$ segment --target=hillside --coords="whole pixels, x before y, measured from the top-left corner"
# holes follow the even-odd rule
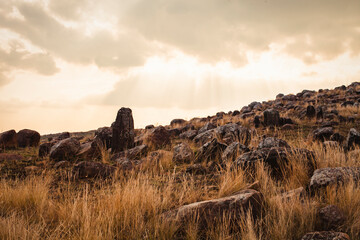
[[[42,136],[34,130],[8,131],[0,134],[0,239],[333,239],[360,239],[360,188],[357,183],[360,177],[360,117],[359,113],[360,97],[360,83],[355,82],[350,85],[286,95],[278,94],[274,100],[262,102],[253,102],[238,110],[190,120],[175,119],[167,126],[148,126],[144,129],[135,129],[131,108],[120,108],[111,126],[84,133],[65,133]]]

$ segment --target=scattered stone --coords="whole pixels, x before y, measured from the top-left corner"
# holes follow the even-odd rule
[[[198,175],[205,174],[207,173],[207,169],[203,166],[200,164],[195,164],[188,166],[186,169],[186,173],[191,174]]]
[[[134,147],[134,136],[135,138],[134,129],[134,123],[132,114],[132,110],[129,108],[122,108],[118,111],[117,116],[115,121],[112,125],[112,152],[115,152],[114,153],[126,150],[126,149]]]
[[[37,132],[33,130],[25,129],[21,130],[17,133],[17,143],[18,147],[23,147],[21,148],[28,147],[36,147],[39,145],[40,139],[40,134]]]
[[[40,143],[39,150],[39,154],[38,154],[40,158],[43,157],[47,156],[50,152],[52,146],[56,144],[53,142],[46,142],[41,144]]]
[[[349,150],[353,149],[356,146],[360,145],[360,134],[355,128],[351,128],[348,134],[346,141],[346,149]]]
[[[301,238],[301,240],[350,240],[350,238],[346,233],[338,232],[326,231],[322,231],[324,232],[312,232],[308,233]]]
[[[310,105],[308,107],[307,105],[306,112],[306,117],[309,118],[314,118],[316,115],[316,110],[314,106]]]
[[[213,124],[209,122],[210,123],[206,123],[203,127],[199,129],[198,134],[200,134],[212,129],[215,129],[216,127],[217,126]]]
[[[257,191],[251,189],[247,189],[240,192],[238,194],[227,197],[216,199],[192,203],[192,204],[185,205],[175,210],[165,213],[165,218],[169,221],[175,221],[181,223],[187,222],[196,219],[198,222],[200,227],[205,228],[212,222],[221,220],[221,216],[226,216],[226,220],[237,221],[246,217],[246,213],[251,209],[252,218],[256,219],[261,214],[264,200],[262,194]]]
[[[98,128],[95,132],[95,138],[99,139],[104,146],[108,149],[112,147],[112,129],[109,127],[101,127],[103,128]]]
[[[216,130],[213,129],[209,130],[205,132],[199,134],[194,138],[194,142],[199,144],[202,145],[212,140],[215,136],[215,131]]]
[[[64,133],[60,133],[57,137],[56,139],[59,141],[69,138],[70,138],[70,133],[68,132],[62,132]]]
[[[71,160],[76,157],[76,155],[80,149],[80,143],[77,139],[73,138],[69,138],[62,140],[51,147],[50,154],[50,159],[55,161],[70,160]]]
[[[279,126],[280,124],[280,115],[278,111],[274,109],[268,109],[263,112],[264,120],[264,125],[267,126]]]
[[[259,143],[258,148],[258,149],[271,148],[275,147],[276,148],[290,148],[289,144],[285,141],[284,140],[273,137],[266,137]]]
[[[83,179],[86,178],[107,178],[112,176],[115,172],[116,168],[112,166],[98,162],[96,162],[82,161],[74,166],[73,170],[73,174],[75,178]]]
[[[222,141],[228,145],[236,141],[244,144],[245,145],[249,145],[251,138],[250,132],[248,128],[243,127],[235,123],[229,123],[216,128],[215,131],[216,135],[219,136]]]
[[[322,128],[319,128],[313,131],[312,136],[313,134],[313,139],[318,141],[322,141],[322,142],[330,139],[330,138],[334,133],[333,128],[331,127],[326,127]]]
[[[170,144],[170,135],[168,131],[162,125],[151,130],[150,131],[146,136],[145,139],[146,139],[145,141],[149,146],[153,146],[156,148],[160,148]]]
[[[238,155],[249,151],[249,150],[245,145],[241,144],[238,142],[232,142],[224,151],[221,157],[223,162],[231,162],[235,161],[235,160]]]
[[[180,125],[186,123],[186,120],[182,119],[173,119],[170,124],[171,126]]]
[[[184,139],[186,139],[193,140],[196,135],[198,134],[197,130],[195,130],[189,129],[191,130],[187,130],[187,131],[180,134],[179,137],[179,138]]]
[[[99,159],[101,156],[101,146],[102,144],[100,140],[94,139],[93,141],[87,142],[80,145],[80,149],[77,154],[77,157],[81,159],[88,159],[86,160],[95,159]]]
[[[219,142],[218,141],[215,137],[211,141],[206,143],[200,148],[195,160],[198,164],[198,162],[207,161],[219,161],[221,158],[222,153],[227,147],[228,146],[224,144]]]
[[[326,231],[333,230],[339,230],[346,220],[345,216],[342,210],[341,210],[335,205],[329,205],[325,207],[324,207],[319,210],[319,217],[321,224],[321,229]]]
[[[17,144],[17,135],[15,130],[8,130],[10,131],[6,131],[0,134],[0,147],[5,149],[9,149],[16,148]]]
[[[153,125],[148,125],[144,128],[147,130],[155,128],[155,126]]]
[[[194,158],[194,154],[188,144],[184,143],[180,143],[174,147],[173,154],[173,162],[177,164],[190,163]]]
[[[310,185],[310,189],[314,190],[318,190],[326,188],[328,186],[336,184],[342,183],[351,179],[355,181],[359,180],[360,174],[360,167],[337,167],[333,168],[324,168],[315,170],[312,177],[311,176]]]

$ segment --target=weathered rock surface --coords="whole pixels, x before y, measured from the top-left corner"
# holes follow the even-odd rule
[[[223,151],[227,148],[227,145],[224,144],[219,142],[216,138],[214,138],[209,142],[205,143],[199,150],[198,155],[197,153],[195,162],[210,161],[217,161],[221,160],[221,156]]]
[[[274,109],[268,109],[263,112],[264,120],[264,125],[267,126],[279,126],[280,124],[280,115],[278,111]]]
[[[83,179],[86,178],[106,178],[110,177],[115,173],[116,169],[115,167],[98,162],[96,162],[82,161],[74,166],[73,170],[73,174],[75,178]]]
[[[339,232],[323,231],[321,232],[312,232],[308,233],[301,238],[301,240],[350,240],[350,237],[345,233]]]
[[[235,195],[227,197],[216,199],[198,202],[183,206],[173,211],[166,213],[165,216],[168,220],[172,221],[185,222],[196,218],[200,224],[200,226],[204,227],[208,224],[214,221],[221,221],[222,216],[226,216],[226,219],[231,219],[231,221],[235,221],[246,217],[246,213],[251,209],[252,217],[257,218],[262,210],[263,202],[264,200],[262,194],[255,190],[249,189],[248,190],[244,190]]]
[[[236,157],[240,154],[242,154],[249,151],[249,150],[245,145],[241,144],[238,142],[232,142],[223,152],[221,158],[223,162],[231,162],[235,161]]]
[[[170,136],[169,132],[162,126],[160,126],[150,130],[148,134],[147,134],[145,138],[145,142],[150,146],[154,146],[156,148],[160,148],[170,144],[171,143]]]
[[[70,138],[70,133],[68,132],[62,132],[64,133],[60,133],[57,137],[56,139],[60,141],[66,139],[66,138]]]
[[[10,131],[6,131],[0,134],[0,147],[5,149],[9,149],[14,148],[17,146],[17,135],[15,130],[8,130]]]
[[[132,110],[129,108],[122,108],[118,111],[117,116],[115,121],[112,125],[112,152],[119,152],[125,150],[134,146],[134,139],[135,135],[134,130],[134,123],[132,115]]]
[[[97,139],[93,139],[95,140],[84,143],[80,145],[80,148],[77,154],[77,157],[88,160],[93,159],[99,159],[101,156],[101,144],[100,140]]]
[[[278,148],[290,148],[289,144],[285,141],[284,140],[273,137],[267,137],[260,141],[260,142],[258,146],[258,149],[273,148],[273,147]]]
[[[40,134],[36,131],[28,129],[22,129],[24,130],[20,130],[17,134],[17,143],[18,147],[35,147],[39,145],[40,139]]]
[[[55,142],[47,142],[40,144],[39,149],[39,154],[38,152],[39,157],[43,157],[47,156],[50,152],[52,146],[55,145]]]
[[[345,223],[346,219],[344,212],[336,206],[334,205],[328,205],[328,206],[321,208],[318,213],[321,224],[321,229],[324,230],[338,230]]]
[[[209,130],[199,134],[194,138],[194,142],[199,144],[202,145],[212,140],[215,136],[215,131],[216,130],[212,129],[210,130]]]
[[[194,161],[194,154],[192,150],[188,144],[184,143],[179,143],[181,144],[176,145],[173,150],[173,162],[177,164],[190,163],[193,159]]]
[[[99,139],[104,146],[108,149],[112,147],[112,129],[109,127],[101,127],[103,128],[98,128],[95,133],[95,137]]]
[[[360,144],[360,134],[356,129],[352,128],[351,128],[348,134],[346,141],[346,146],[347,150],[351,150],[352,149],[356,146],[359,146]]]
[[[77,139],[73,138],[69,138],[62,140],[51,147],[50,154],[50,159],[56,161],[69,160],[73,160],[80,149],[80,143]]]
[[[220,137],[223,142],[227,144],[230,144],[236,141],[245,144],[243,145],[248,145],[251,139],[250,131],[246,128],[239,125],[235,123],[229,123],[218,127],[215,131],[216,135]]]
[[[332,127],[323,127],[325,128],[320,128],[313,131],[313,139],[319,141],[323,141],[330,140],[331,136],[335,133],[334,132]]]
[[[334,168],[324,168],[315,170],[312,177],[311,176],[310,184],[310,188],[313,190],[317,190],[325,188],[330,185],[342,183],[351,179],[355,180],[356,181],[359,179],[360,175],[360,168],[358,167],[336,167]]]

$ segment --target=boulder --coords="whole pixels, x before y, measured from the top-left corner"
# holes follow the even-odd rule
[[[316,110],[314,106],[310,105],[308,107],[307,105],[306,112],[306,117],[309,118],[314,118],[316,115]]]
[[[62,132],[64,133],[60,133],[57,137],[56,140],[60,141],[66,139],[66,138],[70,138],[70,133],[68,132]]]
[[[318,190],[326,188],[328,186],[346,182],[347,181],[351,179],[352,179],[357,182],[360,176],[360,167],[336,167],[334,168],[324,168],[315,170],[311,178],[310,183],[310,189],[314,190]]]
[[[331,127],[326,127],[322,128],[319,128],[313,131],[312,135],[314,140],[318,141],[322,141],[330,140],[331,137],[334,133],[333,128]]]
[[[115,172],[116,168],[112,166],[98,162],[96,162],[82,161],[74,166],[73,169],[73,176],[76,178],[82,179],[87,178],[107,178],[112,176]]]
[[[333,230],[339,230],[346,220],[345,215],[341,209],[340,209],[335,205],[328,205],[328,206],[321,208],[318,213],[320,221],[321,229],[326,231]]]
[[[171,126],[180,125],[186,123],[186,120],[182,119],[173,119],[170,123]]]
[[[119,152],[125,150],[134,146],[134,139],[135,135],[134,130],[134,123],[132,114],[132,110],[129,108],[122,108],[118,111],[117,116],[115,121],[112,125],[112,152]]]
[[[40,134],[36,131],[28,129],[22,129],[24,130],[20,130],[17,134],[17,143],[18,147],[36,147],[39,145],[40,139]]]
[[[91,141],[84,143],[80,145],[80,148],[77,154],[77,158],[78,157],[81,159],[89,159],[87,160],[94,159],[100,159],[101,157],[101,147],[102,143],[97,139],[96,138],[92,141]]]
[[[188,130],[187,131],[180,134],[179,137],[179,138],[184,139],[186,139],[193,140],[196,135],[198,134],[197,130],[190,130],[192,129]]]
[[[212,140],[215,136],[215,131],[216,130],[213,129],[209,130],[205,132],[199,134],[194,138],[194,142],[198,144],[202,145]]]
[[[162,126],[160,126],[150,130],[149,132],[145,137],[145,141],[149,146],[153,146],[156,148],[160,148],[170,144],[171,143],[170,136],[169,132]]]
[[[112,147],[112,129],[109,127],[101,127],[103,128],[98,128],[95,132],[95,137],[100,140],[103,145],[108,149]]]
[[[355,128],[351,128],[346,139],[346,149],[349,150],[353,149],[356,146],[360,145],[360,134]]]
[[[284,140],[273,137],[267,137],[260,141],[260,142],[258,146],[258,149],[271,148],[275,147],[276,148],[290,148],[289,144],[285,141]]]
[[[268,109],[263,112],[264,120],[264,125],[267,126],[279,126],[280,124],[280,115],[278,111],[274,109]]]
[[[320,232],[311,232],[304,235],[301,239],[302,240],[350,240],[350,238],[346,233],[338,232],[327,231],[324,231]]]
[[[222,161],[225,162],[231,162],[235,161],[236,157],[240,154],[242,154],[249,151],[249,150],[245,145],[241,144],[238,142],[233,142],[225,149],[221,156]]]
[[[245,144],[243,145],[247,145],[249,144],[251,139],[251,135],[249,129],[241,126],[235,123],[230,123],[223,125],[216,128],[215,132],[220,138],[223,142],[229,145],[230,144],[236,141]]]
[[[255,190],[248,189],[239,192],[235,195],[218,199],[208,200],[185,205],[177,209],[163,214],[168,221],[175,221],[181,224],[195,219],[198,221],[200,227],[205,229],[209,224],[223,220],[223,217],[226,216],[226,220],[230,220],[231,222],[235,222],[246,217],[248,211],[251,211],[252,217],[255,219],[261,215],[264,199],[261,193]]]
[[[204,126],[199,129],[198,134],[200,134],[212,129],[215,129],[216,127],[217,126],[211,123],[206,123]]]
[[[6,131],[0,134],[0,147],[6,149],[16,148],[17,144],[17,135],[15,130],[8,130],[10,131]]]
[[[55,145],[55,142],[47,142],[40,144],[39,148],[39,152],[38,153],[39,157],[43,157],[47,156],[50,152],[52,146]]]
[[[216,138],[214,138],[209,142],[205,143],[199,150],[199,152],[197,153],[195,161],[198,163],[198,162],[207,161],[215,161],[220,162],[218,161],[222,159],[221,158],[222,153],[227,147],[228,146],[224,144],[219,142]]]
[[[63,140],[62,140],[51,147],[50,154],[50,159],[55,161],[70,160],[76,157],[76,155],[80,149],[80,143],[77,139],[73,138],[68,138]]]
[[[187,143],[181,143],[177,145],[176,145],[173,150],[173,162],[177,164],[190,163],[194,158],[194,154],[192,150]]]

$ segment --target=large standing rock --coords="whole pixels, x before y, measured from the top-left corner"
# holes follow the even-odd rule
[[[40,135],[37,131],[26,129],[22,129],[24,130],[20,130],[17,134],[17,141],[18,147],[35,147],[39,145],[40,139]]]
[[[351,179],[355,180],[353,181],[358,181],[360,177],[360,167],[337,167],[333,168],[324,168],[315,170],[312,177],[311,176],[310,184],[310,188],[313,190],[323,189],[330,185],[332,185],[345,182]]]
[[[117,116],[115,121],[112,125],[112,152],[119,152],[129,148],[132,148],[134,145],[134,139],[135,135],[134,130],[134,123],[132,115],[132,110],[129,108],[122,108],[118,111]]]
[[[350,240],[350,238],[346,233],[338,232],[327,231],[324,231],[320,232],[312,232],[308,233],[301,238],[301,240]]]
[[[68,160],[72,160],[69,158],[74,158],[80,149],[80,143],[77,139],[73,138],[69,138],[62,140],[53,146],[52,147],[50,151],[50,159],[53,160],[57,161]]]
[[[244,145],[248,145],[251,139],[251,137],[249,129],[241,126],[235,123],[229,123],[216,128],[215,132],[221,139],[221,140],[227,144],[230,144],[236,141],[243,143]]]
[[[169,132],[163,126],[159,126],[151,130],[150,131],[145,137],[145,142],[150,145],[148,146],[153,146],[156,148],[160,148],[164,146],[168,145],[171,143],[170,136]]]
[[[173,153],[174,151],[173,158],[173,162],[177,164],[189,163],[194,159],[194,155],[192,150],[191,149],[188,144],[184,143],[181,143],[177,145],[174,147]]]
[[[112,131],[111,127],[101,127],[103,128],[98,128],[95,132],[95,137],[99,139],[106,148],[108,149],[112,147]]]
[[[73,175],[77,178],[83,179],[84,178],[104,178],[111,177],[115,172],[116,168],[112,166],[108,165],[98,162],[92,162],[84,161],[75,165],[73,169]]]
[[[200,226],[206,228],[207,225],[215,222],[223,220],[223,216],[224,217],[232,222],[240,220],[247,216],[246,213],[251,209],[252,218],[256,218],[261,214],[264,199],[261,193],[255,190],[250,189],[241,191],[237,194],[232,196],[216,199],[192,203],[181,207],[175,210],[166,213],[165,216],[167,220],[171,221],[175,221],[182,223],[193,220],[193,219],[197,219]]]
[[[0,134],[0,147],[3,148],[15,148],[17,145],[17,135],[15,130],[10,130],[5,132],[4,132]]]
[[[274,109],[268,109],[263,112],[264,120],[264,125],[267,126],[279,126],[280,124],[280,115],[278,111]]]
[[[356,146],[360,145],[360,134],[355,128],[351,128],[348,134],[346,141],[346,147],[348,151]]]

